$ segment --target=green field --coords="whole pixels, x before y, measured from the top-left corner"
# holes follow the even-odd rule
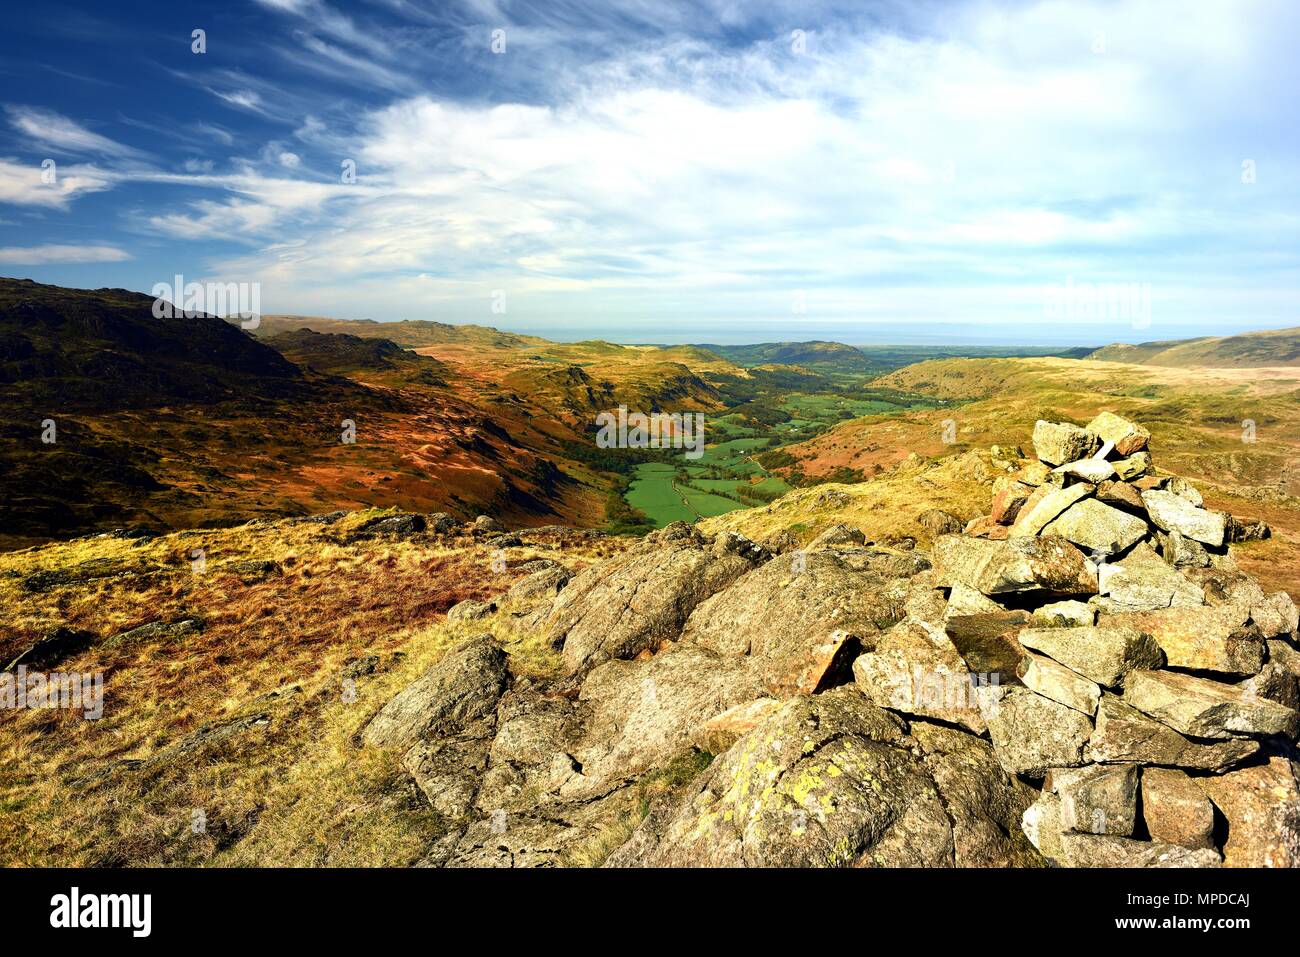
[[[891,391],[858,388],[843,392],[803,392],[778,390],[762,395],[746,394],[728,413],[706,418],[707,448],[698,460],[675,454],[667,461],[637,464],[624,499],[659,528],[673,521],[692,521],[759,505],[792,489],[779,474],[768,473],[755,459],[758,454],[792,443],[804,441],[842,421],[863,416],[893,413],[933,404],[930,400]]]

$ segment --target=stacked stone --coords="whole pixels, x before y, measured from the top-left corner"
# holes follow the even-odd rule
[[[918,621],[896,630],[898,649],[884,643],[854,664],[858,686],[874,698],[889,688],[888,707],[949,721],[988,735],[1003,769],[1041,787],[1040,797],[1023,816],[1023,831],[1046,858],[1066,866],[1300,866],[1300,790],[1294,743],[1300,733],[1300,654],[1296,647],[1297,608],[1286,592],[1266,593],[1255,579],[1236,569],[1228,543],[1267,534],[1265,529],[1205,507],[1201,496],[1186,480],[1153,474],[1147,429],[1106,411],[1084,427],[1039,421],[1032,437],[1037,458],[997,484],[991,514],[970,524],[964,534],[940,536],[932,553],[936,584],[947,593],[942,634]],[[939,671],[971,673],[974,689],[966,701],[924,692],[928,661]],[[909,666],[913,673],[901,697],[899,674]]]

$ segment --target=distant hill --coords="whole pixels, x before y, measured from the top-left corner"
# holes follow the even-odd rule
[[[459,325],[427,320],[405,320],[394,322],[377,322],[369,319],[351,320],[323,317],[279,315],[266,315],[254,333],[257,337],[269,337],[306,328],[319,333],[342,333],[367,338],[383,338],[407,349],[446,344],[479,344],[496,348],[521,348],[533,345],[547,345],[547,339],[505,332],[490,327],[471,324]]]
[[[48,412],[68,410],[103,411],[182,403],[209,403],[237,397],[286,396],[300,390],[301,371],[274,350],[250,338],[233,325],[212,316],[155,318],[152,297],[120,289],[74,290],[22,280],[0,279],[0,399],[10,408],[32,408]]]
[[[881,370],[857,348],[839,342],[814,340],[805,342],[783,342],[735,345],[699,344],[697,348],[716,354],[742,367],[754,367],[768,365],[788,365],[812,368],[828,368],[843,372],[872,372]]]
[[[430,384],[445,384],[449,371],[443,363],[434,358],[409,351],[387,339],[369,338],[340,333],[318,333],[306,327],[292,332],[285,332],[262,339],[264,343],[279,352],[296,365],[335,375],[400,372]]]
[[[1285,329],[1254,332],[1225,337],[1204,337],[1179,340],[1156,341],[1134,344],[1115,343],[1089,353],[1087,359],[1171,367],[1241,368],[1300,365],[1300,326]]]
[[[450,511],[467,518],[486,511],[521,524],[599,520],[603,482],[581,483],[556,468],[565,444],[579,438],[573,430],[546,421],[536,409],[482,404],[438,358],[415,354],[388,340],[297,328],[259,339],[220,317],[155,318],[153,297],[120,289],[76,290],[5,278],[0,281],[0,549],[129,525],[150,530],[227,525],[266,515],[290,515],[367,505]],[[496,331],[471,326],[470,336],[492,337]],[[403,324],[345,324],[384,330]],[[490,354],[478,344],[459,347]]]

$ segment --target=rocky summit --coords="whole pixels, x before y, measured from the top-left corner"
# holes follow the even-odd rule
[[[1235,566],[1228,530],[1244,524],[1208,507],[1190,483],[1155,470],[1149,429],[1107,411],[1085,425],[1039,421],[1031,436],[1036,457],[995,482],[988,515],[956,531],[935,521],[932,549],[872,543],[860,529],[841,524],[805,548],[786,532],[762,542],[677,522],[574,574],[550,562],[497,598],[452,608],[448,618],[472,622],[472,632],[379,710],[359,735],[362,748],[395,753],[414,786],[448,826],[421,862],[430,866],[763,866],[1186,867],[1300,865],[1300,653],[1296,650],[1297,608],[1287,593],[1267,591]],[[541,635],[562,664],[549,676],[518,676],[500,646],[522,627]]]

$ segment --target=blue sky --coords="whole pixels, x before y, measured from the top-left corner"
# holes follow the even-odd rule
[[[1133,341],[1300,325],[1300,149],[1295,98],[1300,86],[1300,6],[1292,3],[773,3],[556,0],[548,3],[400,0],[227,0],[189,3],[119,2],[12,6],[0,42],[0,274],[81,287],[118,286],[146,291],[180,273],[188,280],[259,283],[263,312],[473,322],[565,338],[600,337],[624,342],[835,338],[850,342],[971,341],[1028,344]],[[193,30],[205,30],[206,53],[193,53]]]

